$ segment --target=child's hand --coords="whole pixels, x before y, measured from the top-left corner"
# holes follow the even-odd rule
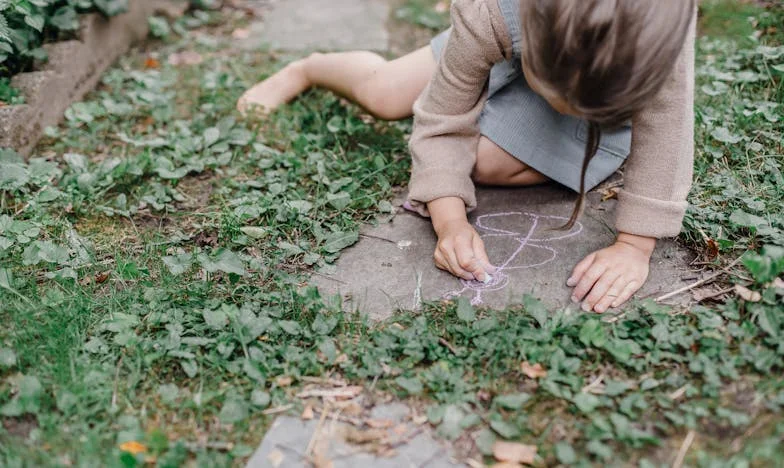
[[[454,275],[468,281],[474,280],[486,281],[488,273],[495,273],[495,268],[491,266],[482,239],[473,227],[467,221],[455,220],[441,224],[437,232],[439,240],[434,255],[435,263],[438,268],[448,271]]]
[[[465,205],[461,198],[453,197],[444,197],[427,203],[434,229],[438,237],[438,243],[434,255],[435,264],[438,268],[448,271],[458,277],[469,281],[473,280],[484,281],[488,279],[487,275],[495,272],[488,259],[482,239],[468,221],[465,212]]]
[[[566,284],[570,287],[574,287],[572,298],[574,302],[582,302],[582,309],[587,312],[594,311],[601,314],[611,307],[618,307],[624,303],[636,292],[640,289],[647,279],[649,272],[649,263],[656,239],[620,233],[616,242],[611,246],[593,253],[580,262],[574,269]]]

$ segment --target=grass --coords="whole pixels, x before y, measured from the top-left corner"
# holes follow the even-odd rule
[[[784,352],[781,286],[774,282],[784,271],[781,176],[782,88],[783,37],[770,29],[784,20],[784,12],[747,6],[739,12],[726,1],[709,6],[723,29],[748,27],[746,17],[754,15],[760,43],[713,33],[713,20],[706,16],[699,63],[696,182],[683,240],[716,268],[750,250],[731,278],[748,292],[684,310],[641,301],[615,322],[546,307],[530,296],[520,308],[504,311],[475,310],[465,302],[430,304],[421,314],[403,313],[376,325],[340,311],[335,301],[306,286],[306,274],[313,269],[328,272],[341,249],[357,241],[359,225],[389,211],[394,189],[407,181],[406,137],[411,123],[379,123],[332,95],[313,91],[264,122],[237,121],[232,107],[244,88],[273,72],[290,57],[235,51],[227,38],[238,20],[232,17],[191,17],[172,28],[184,33],[125,58],[105,76],[98,90],[70,109],[62,126],[51,130],[27,163],[8,150],[0,153],[0,349],[0,465],[240,465],[246,460],[273,418],[262,411],[291,404],[294,415],[309,403],[295,396],[315,378],[337,378],[364,386],[370,395],[404,400],[427,416],[428,422],[466,454],[481,460],[497,438],[516,440],[539,446],[538,464],[670,464],[690,430],[698,432],[686,459],[692,466],[769,466],[781,463]],[[175,67],[166,58],[185,49],[201,54],[201,64]],[[544,374],[527,374],[521,363],[540,364]]]

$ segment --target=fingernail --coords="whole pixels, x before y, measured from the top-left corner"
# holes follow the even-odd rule
[[[484,279],[483,278],[482,281],[484,284],[489,284],[492,280],[492,276],[486,273],[485,272]]]
[[[573,277],[569,277],[566,282],[567,286],[572,287],[574,287],[575,286],[577,282],[576,281]]]
[[[463,276],[463,280],[464,279],[468,281],[473,281],[476,279],[473,274],[467,273]]]
[[[603,307],[597,307],[593,310],[595,310],[595,312],[600,314],[606,311],[605,310]]]
[[[585,312],[589,312],[593,309],[592,308],[587,302],[584,302],[581,307],[581,309]]]
[[[571,301],[574,303],[579,303],[580,301],[578,297],[574,295],[571,296]]]

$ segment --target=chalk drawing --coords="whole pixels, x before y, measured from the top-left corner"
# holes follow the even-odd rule
[[[502,290],[509,285],[510,278],[506,272],[514,270],[529,270],[548,264],[557,258],[558,252],[550,243],[574,237],[583,231],[583,225],[577,222],[569,232],[548,230],[563,224],[569,219],[564,217],[543,215],[527,212],[508,212],[484,215],[477,218],[475,225],[489,251],[497,239],[516,242],[514,250],[498,267],[488,283],[472,280],[473,281],[459,280],[463,288],[447,293],[444,298],[455,298],[469,292],[474,293],[470,303],[475,306],[483,303],[483,293]],[[512,231],[491,226],[494,221],[505,221],[507,220],[522,227],[518,231]],[[520,263],[525,254],[537,249],[544,252],[545,256],[529,263]]]

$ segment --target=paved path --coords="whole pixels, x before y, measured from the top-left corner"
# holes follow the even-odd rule
[[[389,48],[389,35],[385,26],[390,14],[389,3],[385,0],[276,0],[263,20],[252,24],[249,29],[250,35],[241,45],[246,48],[269,46],[274,49],[296,51],[327,50],[351,50],[362,49],[384,51]]]
[[[479,189],[479,207],[470,217],[485,242],[491,262],[502,268],[489,284],[461,281],[435,268],[432,257],[436,242],[429,221],[407,212],[400,213],[392,221],[367,230],[358,244],[342,254],[337,264],[337,272],[328,277],[314,277],[314,283],[327,295],[342,294],[347,309],[359,311],[377,319],[389,317],[397,309],[417,309],[422,302],[465,296],[476,305],[502,308],[520,303],[524,294],[531,294],[552,306],[569,306],[570,289],[564,284],[572,268],[589,253],[612,243],[615,234],[612,228],[615,200],[602,201],[599,193],[589,194],[589,203],[578,225],[569,232],[554,230],[565,223],[572,210],[575,194],[554,185],[516,189]],[[652,260],[650,278],[638,297],[656,296],[677,289],[692,275],[686,267],[690,254],[671,241],[661,241]]]

